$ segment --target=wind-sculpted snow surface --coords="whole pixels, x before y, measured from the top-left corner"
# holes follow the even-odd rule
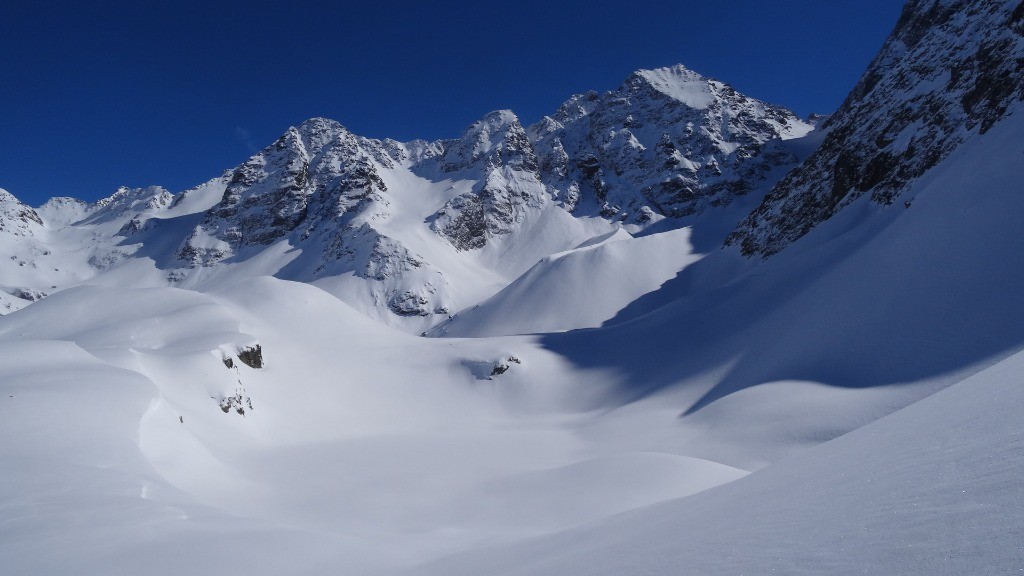
[[[1024,355],[1019,354],[985,371],[885,418],[727,485],[686,498],[657,504],[550,536],[456,556],[409,573],[418,576],[465,576],[479,574],[549,576],[572,573],[599,576],[638,573],[655,575],[692,574],[1008,574],[1019,571],[1024,555],[1020,534],[1024,480],[1019,467],[1024,455],[1024,427],[1017,408],[1024,402],[1024,389],[1017,381],[1024,368]]]
[[[60,197],[35,210],[0,191],[0,565],[11,574],[355,574],[373,576],[627,574],[980,574],[1013,572],[1023,566],[1021,375],[1024,371],[1024,256],[1019,248],[1024,121],[1018,51],[1023,9],[1009,2],[910,2],[895,34],[825,134],[797,140],[811,126],[682,67],[637,72],[617,91],[573,97],[560,111],[528,129],[508,110],[488,114],[454,140],[403,143],[357,137],[332,120],[308,120],[240,166],[183,193],[127,188],[94,205]],[[718,247],[777,177],[824,139],[824,146],[777,188],[732,237],[749,253],[776,254],[765,261]]]
[[[822,127],[828,133],[822,145],[807,161],[775,186],[762,203],[730,236],[727,243],[739,245],[745,255],[771,256],[867,193],[873,201],[887,206],[897,201],[909,207],[915,199],[906,193],[910,185],[950,155],[972,134],[984,134],[1024,97],[1024,9],[1018,0],[911,0],[906,6],[894,32],[840,109]]]
[[[583,408],[601,391],[592,378],[582,387],[566,374],[557,357],[524,340],[468,341],[454,348],[445,340],[415,338],[371,321],[322,291],[306,285],[266,278],[206,294],[168,288],[138,289],[86,287],[67,290],[0,320],[0,429],[9,441],[0,444],[0,506],[13,513],[0,527],[0,560],[17,573],[181,574],[218,566],[253,574],[314,573],[339,560],[356,573],[390,573],[484,542],[504,542],[566,528],[628,509],[690,494],[745,475],[745,471],[707,460],[651,451],[640,435],[631,446],[612,450],[576,435],[575,428],[591,420]],[[258,370],[244,353],[258,345],[263,359]],[[483,379],[472,366],[493,366]]]

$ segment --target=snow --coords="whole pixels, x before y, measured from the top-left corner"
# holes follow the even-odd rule
[[[639,71],[638,74],[649,82],[654,88],[670,97],[683,103],[692,108],[702,110],[707,108],[714,100],[710,85],[703,76],[680,65],[671,67]]]
[[[690,497],[657,504],[543,538],[461,555],[412,572],[420,575],[503,574],[621,574],[641,570],[647,574],[674,574],[683,571],[704,574],[782,573],[787,574],[921,574],[1012,573],[1019,570],[1024,554],[1020,531],[1024,482],[1019,463],[1024,456],[1024,427],[1018,413],[1024,391],[1016,382],[1024,368],[1024,354],[1018,354],[924,400],[834,440],[815,447],[734,482]]]
[[[652,292],[689,264],[699,259],[689,242],[689,228],[634,239],[621,229],[610,235],[601,236],[595,243],[587,242],[573,250],[554,254],[543,259],[494,296],[458,315],[428,333],[432,335],[476,337],[558,331],[599,326],[614,317],[619,310],[646,293]]]
[[[1003,122],[917,184],[912,208],[862,206],[824,224],[784,253],[764,263],[743,261],[731,250],[702,253],[692,247],[696,226],[632,238],[622,230],[597,234],[533,268],[492,302],[488,315],[521,321],[497,305],[516,302],[539,311],[522,326],[554,318],[559,330],[601,322],[602,328],[525,336],[421,339],[378,323],[315,286],[253,275],[240,268],[207,278],[203,291],[125,287],[126,279],[65,289],[0,320],[0,507],[0,560],[15,573],[181,574],[212,569],[250,574],[317,573],[342,565],[358,574],[618,574],[641,566],[649,573],[955,573],[981,566],[996,572],[1020,565],[1021,436],[1017,375],[1024,371],[1020,274],[1012,219],[1020,210],[1020,165],[999,152],[1024,136],[1021,122]],[[603,274],[610,281],[608,306],[590,319],[591,301],[571,297]],[[238,350],[260,344],[266,366],[256,370],[238,362]],[[241,397],[245,415],[220,410],[223,397]],[[646,280],[634,287],[616,278],[624,269]],[[544,298],[544,283],[566,292]],[[662,273],[640,274],[645,264]]]
[[[186,570],[223,553],[236,559],[235,569],[274,574],[280,563],[264,563],[267,554],[294,541],[297,530],[312,536],[300,549],[314,548],[294,569],[307,569],[330,551],[346,550],[351,565],[391,570],[475,543],[502,541],[561,529],[623,510],[689,494],[743,475],[743,471],[698,458],[633,451],[610,452],[574,438],[574,423],[588,416],[569,407],[576,396],[544,374],[559,360],[524,341],[469,341],[455,348],[445,340],[415,338],[377,324],[315,287],[266,278],[205,294],[168,288],[135,289],[90,287],[68,289],[6,319],[0,329],[4,418],[5,462],[27,462],[8,468],[0,499],[9,510],[25,510],[36,501],[70,497],[69,506],[21,518],[5,525],[1,556],[17,556],[19,568],[36,573],[57,572],[75,565],[101,567],[110,548],[75,532],[99,521],[112,526],[106,535],[121,554],[147,549],[154,540],[190,549],[189,556],[163,559],[158,573]],[[494,381],[481,381],[463,366],[466,359],[500,359],[516,353],[522,362]],[[27,551],[45,544],[36,527],[60,521],[67,541],[59,558],[34,559]],[[223,355],[256,342],[262,346],[267,363],[263,370],[224,367]],[[244,416],[220,411],[216,398],[239,390],[253,405]],[[194,546],[194,539],[225,530],[234,533],[214,547]],[[133,573],[144,559],[133,553],[134,560],[111,567],[106,573]],[[41,414],[60,425],[35,427]],[[244,550],[254,542],[266,549],[256,555]],[[141,522],[152,528],[133,535],[132,526]],[[255,540],[237,539],[254,530],[264,533]],[[75,392],[62,393],[71,377]]]
[[[176,196],[160,188],[122,189],[95,205],[57,198],[35,211],[0,189],[0,549],[0,566],[12,574],[363,574],[371,576],[618,574],[928,574],[1009,573],[1024,566],[1024,421],[1024,338],[1020,228],[1024,107],[1017,103],[986,134],[957,133],[963,143],[906,189],[899,203],[882,206],[864,194],[769,260],[747,259],[721,242],[789,162],[765,166],[761,187],[683,217],[614,221],[594,215],[596,195],[575,215],[556,203],[536,177],[528,147],[588,116],[588,95],[526,132],[509,110],[489,114],[456,142],[403,144],[359,139],[331,120],[313,119],[285,134],[292,154],[253,156],[253,174],[282,176],[243,190],[254,197],[305,177],[303,163],[328,165],[319,178],[339,177],[343,159],[366,170],[352,179],[354,212],[321,214],[333,227],[287,230],[265,243],[232,243],[209,210],[223,201],[232,172]],[[509,204],[482,245],[470,250],[433,228],[443,207],[484,187]],[[639,80],[696,109],[725,85],[677,67],[639,73]],[[615,155],[653,150],[661,129],[635,125],[612,132]],[[785,143],[764,144],[797,158],[809,154],[824,135],[792,140],[806,125],[769,119]],[[700,127],[712,152],[737,148],[729,109]],[[389,312],[387,298],[399,290],[452,308],[406,317]],[[183,245],[223,253],[214,265],[185,268],[177,257]],[[561,134],[577,153],[589,124]],[[685,167],[716,165],[715,153],[703,164],[674,151]],[[744,108],[767,115],[766,105],[744,99]],[[352,260],[324,260],[330,245]]]

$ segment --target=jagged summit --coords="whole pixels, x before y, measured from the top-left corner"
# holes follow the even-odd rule
[[[724,205],[757,188],[774,170],[795,165],[797,158],[771,143],[805,135],[814,128],[788,110],[740,94],[728,85],[706,78],[682,66],[634,72],[618,89],[602,94],[589,92],[571,97],[554,113],[528,129],[540,159],[543,177],[555,196],[571,211],[590,199],[590,211],[618,219],[647,219],[652,212],[677,217],[697,214],[712,206]]]
[[[324,117],[311,117],[300,124],[297,128],[300,132],[308,133],[323,130],[337,131],[346,130],[344,126],[336,120]]]
[[[518,117],[510,110],[497,110],[487,114],[467,128],[459,138],[445,142],[445,152],[441,167],[446,172],[466,169],[483,163],[488,167],[498,167],[506,164],[518,166],[531,166],[531,169],[536,169],[532,146]]]

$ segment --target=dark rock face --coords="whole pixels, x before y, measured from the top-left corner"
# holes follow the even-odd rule
[[[1024,4],[1002,0],[911,0],[906,6],[894,31],[843,105],[822,127],[829,132],[821,146],[807,161],[777,184],[761,204],[729,237],[725,243],[739,245],[743,254],[767,257],[779,251],[864,194],[880,204],[892,204],[908,186],[956,149],[969,135],[986,133],[1007,111],[1009,105],[1024,98]]]
[[[449,201],[441,210],[436,213],[432,228],[447,239],[457,248],[463,251],[484,248],[488,231],[483,199],[478,194],[463,194]]]
[[[244,394],[244,390],[238,389],[233,395],[220,397],[217,401],[220,408],[224,413],[229,413],[233,410],[237,415],[245,416],[246,409],[253,410],[252,400]]]
[[[521,360],[514,356],[508,356],[507,358],[494,363],[488,379],[492,379],[495,376],[501,375],[507,372],[511,368],[511,364],[521,364]]]
[[[787,110],[746,97],[724,83],[704,77],[681,66],[636,72],[618,89],[601,95],[592,92],[572,97],[555,112],[528,129],[540,159],[541,177],[553,196],[569,211],[575,211],[581,200],[591,198],[598,206],[597,212],[606,217],[640,217],[645,206],[667,216],[684,216],[700,212],[709,206],[725,204],[758,186],[774,167],[796,164],[797,158],[777,148],[766,154],[763,149],[774,140],[804,135],[811,127]]]
[[[237,355],[239,361],[248,366],[255,369],[261,369],[264,365],[261,346],[257,344],[252,346],[240,349]]]
[[[194,265],[210,264],[247,247],[265,246],[296,231],[306,238],[328,223],[334,229],[333,221],[369,201],[386,188],[370,159],[374,158],[390,163],[388,155],[380,150],[382,143],[356,137],[338,123],[323,119],[312,119],[295,128],[291,128],[276,142],[251,158],[232,172],[221,201],[208,212],[206,217],[179,251],[179,258]]]
[[[395,294],[389,299],[388,304],[389,309],[394,313],[400,316],[427,316],[430,312],[428,307],[430,303],[426,298],[411,291],[404,292]]]
[[[32,302],[38,301],[47,296],[47,294],[41,291],[28,288],[15,287],[7,289],[6,292],[15,297]]]

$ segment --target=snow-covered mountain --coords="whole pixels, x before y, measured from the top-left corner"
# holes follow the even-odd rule
[[[811,158],[777,185],[760,206],[729,236],[728,243],[740,245],[744,253],[768,256],[779,251],[865,194],[878,204],[909,208],[916,198],[908,192],[914,183],[955,151],[973,135],[986,133],[1024,98],[1024,8],[1016,2],[979,1],[966,3],[956,0],[910,0],[892,34],[839,110],[824,122],[825,140]]]
[[[798,160],[777,142],[806,135],[813,127],[787,110],[744,96],[725,83],[707,78],[680,65],[669,68],[637,71],[619,89],[599,95],[593,92],[575,96],[563,104],[556,113],[531,126],[530,133],[540,156],[543,179],[568,210],[587,209],[611,217],[644,221],[654,214],[684,216],[701,212],[709,206],[726,205],[738,196],[755,190],[777,166],[791,166]]]
[[[0,192],[0,306],[11,304],[0,325],[0,564],[15,574],[363,574],[371,576],[618,574],[1009,574],[1023,566],[1024,392],[1024,263],[1018,224],[1024,209],[1024,100],[1020,93],[1024,9],[1018,0],[913,1],[856,91],[819,132],[791,116],[681,68],[637,73],[609,94],[575,97],[558,113],[528,128],[507,110],[489,114],[452,141],[402,143],[358,138],[333,121],[310,119],[237,168],[191,190],[125,189],[94,205],[60,197],[35,210]]]
[[[27,236],[32,225],[50,229],[56,253],[62,236],[99,247],[86,263],[99,272],[140,256],[153,262],[166,283],[198,290],[222,274],[270,275],[317,284],[373,318],[417,333],[497,292],[544,257],[576,248],[622,229],[636,234],[666,217],[694,216],[764,187],[797,162],[797,155],[784,142],[813,129],[787,110],[743,96],[725,84],[680,67],[637,71],[618,90],[574,96],[553,115],[526,129],[512,111],[494,111],[467,128],[459,138],[434,142],[378,140],[357,136],[335,121],[315,117],[292,129],[243,164],[194,189],[173,195],[161,188],[123,189],[91,206],[70,200],[54,201],[39,211],[42,216],[25,223],[32,210],[21,206],[3,218]],[[62,288],[89,276],[86,270],[47,285]],[[50,292],[28,281],[21,289]],[[647,291],[657,286],[653,280],[640,285]]]

